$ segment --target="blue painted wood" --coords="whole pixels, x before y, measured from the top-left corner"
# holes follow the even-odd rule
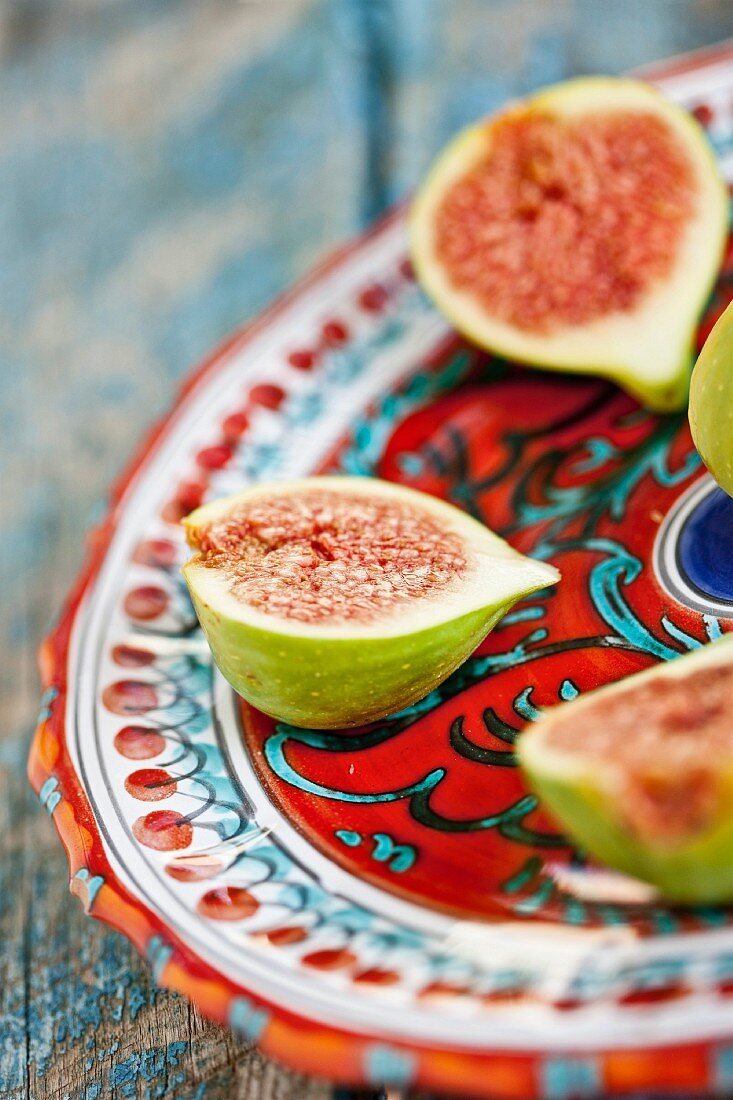
[[[109,482],[151,420],[164,411],[183,373],[217,341],[310,267],[335,242],[356,231],[412,187],[442,142],[460,125],[518,93],[574,72],[619,70],[730,34],[730,0],[611,0],[217,0],[20,1],[0,7],[0,443],[0,573],[6,580],[0,599],[0,1089],[2,1097],[151,1097],[327,1100],[331,1087],[281,1071],[224,1030],[206,1024],[184,1000],[155,989],[144,965],[120,936],[89,921],[68,894],[66,864],[51,825],[25,787],[24,760],[38,700],[33,652],[82,559],[82,532],[97,515]]]

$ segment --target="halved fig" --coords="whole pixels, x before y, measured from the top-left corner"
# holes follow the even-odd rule
[[[595,374],[609,377],[650,407],[663,411],[684,406],[688,390],[694,329],[719,266],[727,228],[727,191],[707,140],[695,119],[646,84],[630,79],[591,76],[551,86],[460,133],[441,154],[414,201],[411,219],[411,249],[416,272],[425,290],[460,332],[488,350],[541,367]]]
[[[549,710],[521,734],[518,743],[518,758],[533,788],[581,848],[616,869],[653,884],[669,900],[680,903],[733,903],[733,634],[719,640],[673,660]]]
[[[364,724],[406,707],[427,694],[463,662],[505,612],[521,597],[555,583],[560,575],[553,566],[524,557],[474,519],[450,505],[416,491],[372,478],[320,477],[253,487],[241,495],[204,505],[184,520],[189,543],[197,552],[183,569],[200,621],[220,670],[239,694],[267,714],[303,727],[334,728]]]
[[[693,371],[690,389],[689,420],[694,443],[707,468],[723,490],[733,497],[733,303],[731,303],[716,323],[705,343]]]

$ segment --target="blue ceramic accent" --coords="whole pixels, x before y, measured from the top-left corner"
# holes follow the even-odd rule
[[[680,535],[676,551],[678,566],[684,577],[704,596],[710,597],[716,601],[730,602],[733,614],[733,499],[717,486],[696,506],[685,522]]]

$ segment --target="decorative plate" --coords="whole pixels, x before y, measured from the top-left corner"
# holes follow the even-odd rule
[[[157,981],[186,993],[206,1012],[298,1069],[347,1081],[420,1087],[520,1100],[674,1089],[683,1094],[733,1090],[733,913],[718,908],[674,911],[640,885],[583,864],[523,786],[511,751],[515,732],[542,707],[693,648],[731,627],[730,561],[700,558],[693,533],[719,501],[692,447],[684,417],[653,417],[608,383],[534,372],[487,357],[457,339],[421,296],[406,260],[403,212],[399,211],[343,251],[212,356],[188,383],[166,422],[155,430],[114,493],[110,513],[93,534],[89,561],[42,656],[46,692],[30,763],[31,779],[67,847],[73,888],[91,914],[124,932],[150,961]],[[554,560],[564,571],[559,589],[519,605],[470,659],[429,698],[376,726],[344,733],[303,730],[276,723],[241,702],[212,667],[178,570],[185,553],[178,520],[203,499],[238,491],[255,479],[289,478],[326,470],[391,478],[449,499],[485,520],[525,552]],[[696,111],[729,168],[733,168],[733,52],[730,48],[676,63],[653,77]],[[730,295],[730,261],[703,327],[701,338]]]

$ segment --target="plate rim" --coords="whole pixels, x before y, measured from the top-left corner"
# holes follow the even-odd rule
[[[42,642],[39,653],[43,698],[28,758],[28,779],[52,819],[68,858],[71,892],[80,899],[86,914],[122,933],[150,965],[155,983],[189,997],[210,1018],[233,1027],[269,1055],[301,1072],[324,1076],[324,1060],[328,1058],[328,1077],[357,1084],[417,1085],[430,1089],[460,1089],[467,1094],[486,1097],[490,1079],[493,1096],[519,1097],[546,1094],[550,1071],[583,1067],[612,1093],[614,1080],[640,1088],[660,1087],[659,1072],[666,1050],[684,1051],[712,1068],[712,1054],[722,1041],[718,1038],[702,1038],[683,1045],[673,1040],[640,1050],[631,1048],[585,1050],[576,1054],[538,1049],[486,1050],[421,1040],[382,1039],[378,1033],[324,1024],[251,993],[205,961],[118,879],[107,857],[101,832],[66,741],[69,651],[75,623],[105,559],[129,493],[163,440],[203,383],[323,277],[404,216],[405,201],[392,208],[365,231],[335,248],[253,319],[219,342],[212,352],[185,374],[165,412],[143,435],[107,494],[105,516],[88,531],[85,557],[57,621]],[[649,70],[654,79],[710,64],[709,57],[733,56],[733,39],[708,49],[659,63]]]

